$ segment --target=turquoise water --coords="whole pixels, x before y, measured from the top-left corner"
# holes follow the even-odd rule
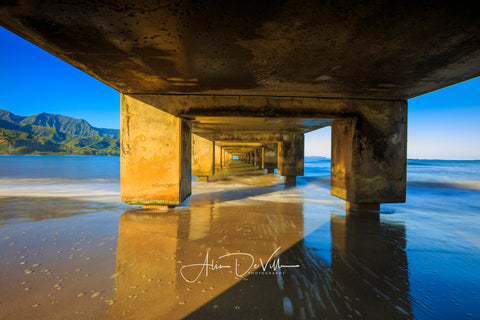
[[[181,206],[167,212],[147,213],[119,202],[119,157],[75,157],[1,156],[0,162],[0,319],[104,318],[109,319],[177,318],[204,319],[208,318],[321,319],[480,319],[480,165],[479,161],[408,160],[407,202],[403,204],[382,204],[380,215],[362,216],[345,215],[344,202],[329,195],[329,159],[305,159],[305,177],[298,177],[297,188],[285,189],[279,176],[245,176],[203,184],[193,182],[193,196]],[[277,247],[281,247],[281,264],[300,266],[271,274],[256,272],[242,278],[216,271],[191,286],[180,276],[180,266],[201,261],[205,253],[218,257],[227,252],[247,252],[263,257]]]

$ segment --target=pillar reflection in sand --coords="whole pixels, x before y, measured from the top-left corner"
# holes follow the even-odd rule
[[[412,319],[409,293],[407,259],[405,251],[405,229],[403,225],[390,224],[379,221],[379,216],[339,216],[332,214],[330,224],[331,248],[332,261],[331,265],[316,255],[314,247],[310,247],[302,239],[279,256],[283,264],[297,263],[302,267],[289,270],[280,276],[270,277],[263,275],[252,274],[244,281],[240,282],[187,317],[189,319],[221,318],[227,315],[229,319],[249,319],[253,318],[278,319]],[[232,311],[238,305],[238,310]]]
[[[341,313],[347,312],[351,307],[357,315],[370,319],[412,319],[409,297],[408,264],[406,251],[405,226],[400,224],[392,224],[381,222],[378,214],[366,215],[331,216],[332,262],[331,268],[334,281],[338,288],[339,296],[351,297],[339,305]]]
[[[205,203],[197,203],[186,210],[177,210],[172,213],[147,213],[140,211],[127,211],[121,216],[117,250],[116,297],[110,318],[143,319],[180,319],[190,314],[238,283],[246,276],[261,266],[260,259],[266,266],[269,258],[291,247],[303,238],[303,213],[302,204],[278,204],[267,202],[259,202],[252,205],[223,205],[212,200]],[[208,253],[208,261],[231,267],[217,270],[191,265],[204,263]],[[277,277],[273,275],[261,275],[269,284],[277,282]],[[230,311],[235,312],[235,305]],[[267,270],[271,270],[270,262]]]
[[[327,318],[410,319],[412,313],[409,299],[408,268],[405,246],[405,226],[380,221],[379,216],[331,215],[329,229],[331,240],[331,265],[316,254],[314,246],[304,241],[304,207],[300,203],[279,204],[259,201],[239,202],[199,199],[194,206],[168,213],[147,213],[140,211],[128,211],[121,215],[117,256],[116,293],[111,318],[134,319],[178,319],[182,318],[195,319],[228,317],[232,319],[261,318],[318,319]],[[274,255],[279,258],[280,264],[300,267],[282,268],[280,272],[262,271],[260,260],[265,264],[278,247],[282,249]],[[230,267],[216,269],[203,263]],[[313,232],[325,232],[324,227]],[[253,259],[258,267],[251,266]]]
[[[159,316],[167,312],[175,306],[175,287],[173,283],[176,277],[176,261],[178,217],[174,215],[142,215],[127,211],[121,216],[119,228],[119,238],[117,248],[116,284],[115,304],[112,312],[117,317],[152,319],[151,315]]]

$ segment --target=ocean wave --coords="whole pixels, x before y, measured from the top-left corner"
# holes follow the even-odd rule
[[[407,181],[407,186],[413,188],[421,188],[442,189],[470,190],[480,191],[480,182],[472,181]]]
[[[120,183],[120,178],[98,178],[90,179],[84,178],[86,179],[64,178],[0,178],[0,184],[45,184],[68,183],[88,184],[105,183]]]
[[[103,202],[120,202],[120,188],[119,179],[110,178],[102,179],[76,179],[64,178],[16,179],[5,178],[0,180],[0,197],[34,197],[38,198],[51,197],[71,198],[82,199],[88,199]]]

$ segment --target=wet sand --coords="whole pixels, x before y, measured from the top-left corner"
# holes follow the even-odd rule
[[[195,182],[192,197],[180,207],[166,211],[148,211],[114,202],[110,190],[100,202],[97,188],[92,188],[91,197],[47,196],[28,197],[8,196],[4,188],[0,200],[0,319],[252,319],[353,319],[472,318],[479,317],[480,293],[480,249],[475,231],[479,228],[478,218],[471,220],[470,227],[460,227],[449,220],[450,215],[431,215],[414,200],[408,205],[392,205],[379,215],[346,215],[343,202],[330,196],[323,186],[313,183],[285,190],[278,175],[266,175],[234,162],[228,178],[205,183]]]

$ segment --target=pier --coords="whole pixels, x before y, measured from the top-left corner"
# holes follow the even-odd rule
[[[9,1],[0,4],[0,24],[6,28],[119,91],[121,95],[121,195],[124,202],[137,205],[169,207],[179,205],[190,196],[192,175],[207,184],[233,157],[271,173],[276,169],[287,186],[294,186],[298,177],[304,174],[304,137],[307,132],[332,126],[331,175],[331,194],[344,200],[348,210],[379,210],[380,203],[405,203],[407,144],[407,100],[412,98],[480,75],[480,21],[475,11],[458,1],[428,2],[367,1],[360,4],[340,1],[331,3],[286,1],[240,2],[173,2],[160,6],[136,0],[111,2]]]

